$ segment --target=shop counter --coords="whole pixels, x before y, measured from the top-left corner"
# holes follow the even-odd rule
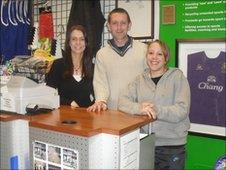
[[[30,165],[29,160],[29,127],[28,120],[26,120],[26,116],[10,113],[2,113],[1,111],[0,116],[0,169],[28,169]]]
[[[152,120],[145,116],[135,116],[116,111],[110,110],[99,112],[87,112],[85,108],[77,108],[73,109],[68,106],[61,106],[59,109],[55,110],[51,113],[31,116],[29,122],[29,127],[31,168],[38,169],[139,169],[140,155],[140,127],[150,123]]]

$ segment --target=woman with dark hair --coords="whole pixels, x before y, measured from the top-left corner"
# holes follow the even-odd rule
[[[70,105],[74,107],[87,107],[93,104],[94,99],[92,82],[93,78],[93,73],[94,65],[92,61],[92,54],[89,47],[87,36],[86,32],[83,26],[79,25],[75,25],[77,26],[72,26],[68,33],[66,37],[65,46],[65,52],[64,50],[63,58],[55,60],[49,72],[46,77],[46,84],[57,89],[60,96],[60,104],[65,105]]]

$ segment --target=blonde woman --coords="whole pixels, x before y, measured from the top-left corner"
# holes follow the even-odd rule
[[[188,82],[182,71],[177,68],[168,68],[166,64],[169,59],[169,51],[167,45],[163,42],[159,40],[155,40],[149,44],[148,50],[146,58],[149,68],[144,71],[144,73],[137,77],[134,81],[129,84],[127,88],[122,91],[119,100],[119,110],[132,114],[147,115],[156,120],[150,124],[152,132],[156,135],[155,148],[155,169],[184,169],[185,159],[185,146],[187,138],[188,130],[190,126],[190,122],[188,117],[190,105],[190,90]]]

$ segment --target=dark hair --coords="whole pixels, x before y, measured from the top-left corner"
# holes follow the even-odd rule
[[[76,25],[71,27],[66,36],[65,47],[65,51],[63,56],[64,58],[66,68],[63,74],[63,78],[67,78],[72,75],[73,75],[74,69],[73,70],[73,65],[71,53],[70,40],[71,33],[75,30],[78,30],[82,32],[84,36],[85,40],[85,45],[86,45],[82,58],[82,75],[92,79],[93,77],[93,75],[94,65],[92,61],[93,57],[91,50],[89,46],[88,39],[85,29],[82,25]]]
[[[111,19],[112,14],[117,13],[123,13],[127,15],[128,22],[130,23],[131,21],[130,17],[128,13],[125,9],[121,8],[116,8],[114,9],[109,13],[107,21],[108,21],[109,24]]]
[[[151,45],[154,43],[158,43],[160,46],[162,50],[164,56],[166,60],[167,61],[168,61],[170,57],[170,53],[169,48],[167,45],[167,44],[160,40],[157,39],[153,41],[148,44],[148,49],[150,46]]]

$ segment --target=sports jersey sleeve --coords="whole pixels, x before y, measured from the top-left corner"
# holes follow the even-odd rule
[[[109,86],[107,76],[107,72],[106,67],[102,59],[105,56],[100,55],[100,53],[97,53],[95,64],[94,73],[93,85],[94,89],[94,93],[96,101],[103,101],[107,102],[109,95]]]

